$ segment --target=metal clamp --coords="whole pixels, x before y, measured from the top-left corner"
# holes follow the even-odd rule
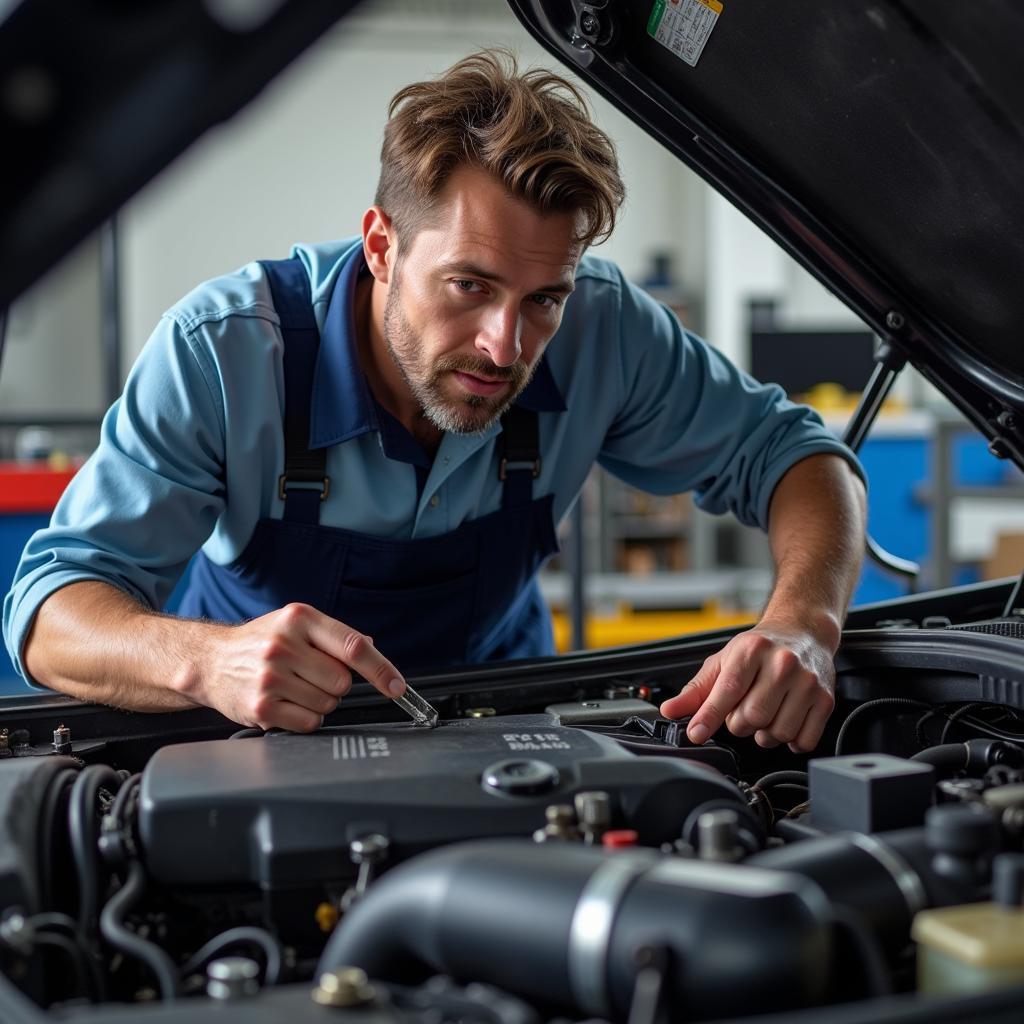
[[[320,500],[323,501],[328,497],[330,486],[330,479],[327,475],[316,480],[306,481],[297,481],[298,484],[308,483],[320,486]],[[288,478],[287,474],[280,474],[278,484],[278,496],[283,500],[287,499],[286,490],[288,482]],[[313,489],[311,488],[306,488],[300,487],[300,489]]]
[[[499,480],[504,481],[509,470],[532,469],[532,478],[536,479],[540,474],[542,462],[539,457],[531,462],[527,460],[518,461],[501,458],[499,466]]]

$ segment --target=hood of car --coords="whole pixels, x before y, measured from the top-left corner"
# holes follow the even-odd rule
[[[1024,74],[1024,7],[1003,2],[937,3],[932,0],[883,0],[838,4],[796,0],[783,4],[711,0],[508,0],[519,19],[547,49],[732,201],[914,364],[989,438],[995,452],[1024,466]]]

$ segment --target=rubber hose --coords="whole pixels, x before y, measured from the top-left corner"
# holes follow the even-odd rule
[[[122,886],[106,904],[100,916],[100,931],[109,944],[123,953],[141,961],[148,966],[156,977],[163,1000],[172,1000],[178,997],[179,991],[178,972],[173,960],[158,946],[127,930],[123,922],[127,914],[143,895],[146,885],[145,871],[140,863],[132,863]]]

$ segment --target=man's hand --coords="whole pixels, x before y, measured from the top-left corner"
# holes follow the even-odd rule
[[[797,753],[815,749],[834,706],[835,673],[833,659],[841,638],[841,626],[861,564],[866,502],[864,488],[844,459],[828,453],[810,455],[789,468],[774,489],[769,508],[768,533],[777,574],[775,587],[756,627],[733,638],[722,650],[709,658],[680,694],[662,703],[661,713],[670,719],[693,715],[686,732],[693,743],[702,743],[724,723],[735,736],[753,736],[763,748],[786,743]]]
[[[794,752],[814,750],[834,707],[835,671],[833,661],[835,645],[805,631],[763,623],[733,638],[722,650],[708,658],[693,679],[677,695],[661,704],[661,714],[672,719],[693,715],[686,732],[692,743],[702,743],[724,723],[735,736],[753,736],[761,747],[773,747],[786,742]]]
[[[197,670],[175,688],[188,699],[214,708],[241,725],[309,732],[321,727],[323,716],[336,709],[340,698],[350,691],[354,670],[388,698],[402,695],[406,686],[400,673],[375,647],[369,637],[307,605],[294,603],[235,627],[212,625],[197,661]]]

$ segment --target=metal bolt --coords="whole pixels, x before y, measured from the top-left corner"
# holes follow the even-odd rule
[[[207,967],[207,995],[214,1000],[229,1000],[257,995],[259,991],[259,966],[255,961],[246,957],[235,956],[215,959]]]
[[[34,942],[34,930],[18,907],[7,910],[0,921],[0,944],[5,945],[11,950],[23,956],[28,956],[32,953]]]
[[[349,849],[351,858],[356,864],[374,863],[380,860],[389,848],[389,840],[381,834],[369,834],[350,841]]]
[[[583,34],[589,37],[595,37],[600,33],[601,27],[600,20],[591,12],[584,12],[579,20],[580,28]]]
[[[60,755],[70,754],[72,751],[71,730],[63,724],[53,731],[53,748],[55,752]]]
[[[544,827],[535,831],[533,837],[536,842],[559,841],[579,841],[580,834],[576,826],[576,815],[573,807],[566,804],[548,805],[545,810],[546,823]]]
[[[949,801],[966,802],[981,800],[984,789],[984,783],[981,779],[952,779],[940,781],[937,785],[938,792]]]
[[[610,826],[611,818],[610,798],[608,792],[598,791],[589,791],[576,794],[574,801],[576,810],[584,840],[588,844],[599,843],[603,834]]]
[[[703,813],[698,820],[698,847],[700,859],[721,862],[736,862],[743,853],[738,840],[739,815],[731,809],[720,809]]]
[[[369,834],[350,841],[349,847],[350,858],[359,868],[355,885],[344,894],[342,901],[342,909],[347,910],[366,890],[371,882],[377,865],[386,857],[389,847],[389,841],[385,836],[378,834]]]
[[[312,992],[312,1000],[321,1005],[336,1007],[352,1007],[364,1005],[373,1001],[376,994],[364,971],[358,968],[347,967],[327,972],[320,976],[318,985]]]
[[[903,328],[905,324],[905,318],[903,314],[896,310],[891,310],[886,315],[885,322],[887,327],[891,330],[897,331]]]

